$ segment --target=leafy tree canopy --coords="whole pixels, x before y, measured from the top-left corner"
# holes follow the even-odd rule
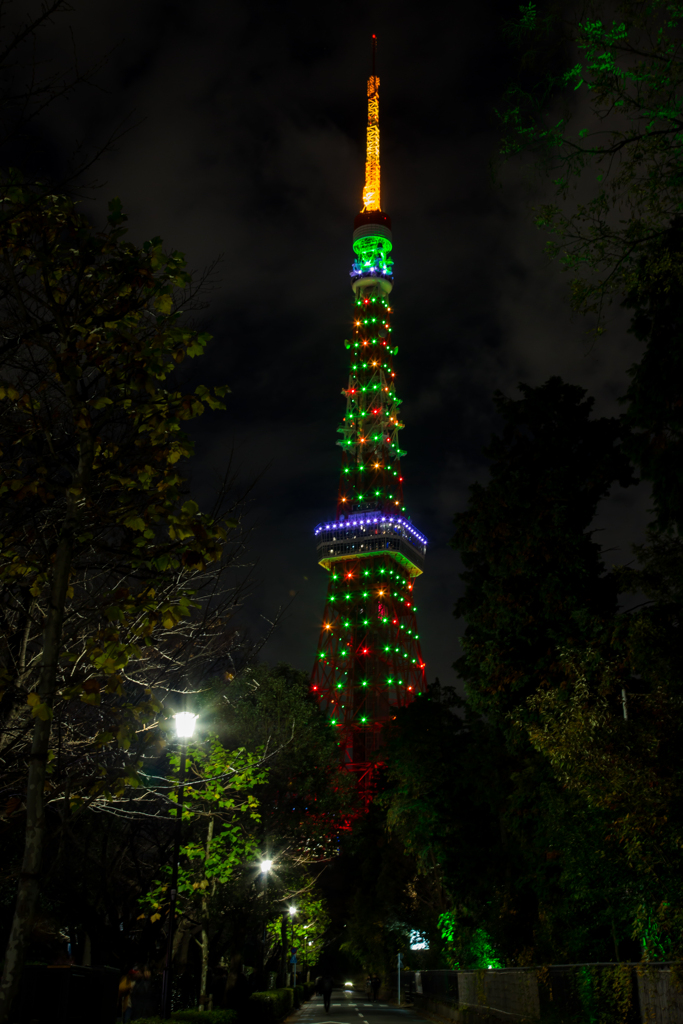
[[[222,408],[226,388],[199,387],[186,395],[173,384],[174,369],[184,360],[201,354],[209,337],[181,323],[182,305],[192,297],[192,282],[180,253],[164,253],[160,238],[138,247],[126,241],[120,202],[112,201],[106,228],[95,231],[70,198],[27,186],[16,178],[3,181],[0,199],[0,314],[2,321],[0,388],[0,694],[5,763],[11,760],[15,784],[24,792],[25,844],[16,909],[0,986],[0,1020],[7,1017],[37,899],[39,871],[46,824],[44,804],[61,799],[64,814],[85,812],[99,800],[103,811],[137,784],[142,752],[159,738],[153,726],[171,677],[192,668],[198,675],[232,648],[225,621],[236,600],[222,584],[229,530],[237,525],[224,506],[208,515],[189,497],[181,466],[193,450],[182,424],[210,409]]]
[[[626,485],[631,482],[630,466],[621,448],[622,428],[615,420],[591,417],[593,403],[584,390],[553,378],[539,388],[520,385],[523,396],[519,401],[496,394],[496,405],[503,422],[503,432],[484,450],[490,461],[490,483],[473,485],[467,510],[456,515],[453,545],[460,553],[464,566],[465,593],[456,605],[455,616],[466,618],[467,626],[462,643],[464,653],[455,666],[466,683],[471,706],[487,714],[505,715],[524,695],[551,681],[557,670],[556,643],[580,631],[582,615],[610,615],[616,607],[616,585],[605,572],[599,545],[589,532],[599,502],[616,482]]]
[[[534,153],[553,180],[557,200],[537,209],[537,224],[557,237],[548,244],[550,251],[572,275],[572,300],[575,310],[597,314],[599,332],[604,329],[604,302],[613,295],[627,295],[643,276],[642,254],[648,252],[647,273],[661,274],[657,247],[681,209],[683,153],[681,142],[681,105],[683,94],[682,10],[664,0],[624,0],[612,6],[593,1],[570,8],[550,2],[522,4],[518,20],[508,28],[519,57],[519,74],[500,104],[499,115],[503,131],[502,152],[504,158],[524,152]],[[586,198],[576,202],[571,187],[580,181]]]

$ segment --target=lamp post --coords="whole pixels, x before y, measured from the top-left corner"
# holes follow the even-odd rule
[[[287,950],[287,910],[281,911],[281,926],[280,933],[281,955],[280,976],[279,987],[287,987],[288,977]]]
[[[307,985],[310,981],[310,956],[308,947],[312,946],[312,940],[307,940],[305,933],[302,942],[303,959],[302,966],[302,970],[304,973],[304,980]],[[311,925],[309,921],[309,924],[303,926],[304,934]]]
[[[295,960],[296,954],[294,943],[294,917],[297,912],[297,908],[291,905],[288,909],[291,921],[291,940],[292,958],[290,962],[292,967],[292,988],[296,988],[296,969],[297,965]]]
[[[260,863],[260,872],[262,876],[262,888],[264,904],[263,911],[263,923],[261,947],[261,968],[260,972],[261,976],[261,983],[264,988],[266,984],[265,971],[265,953],[267,937],[267,881],[268,873],[271,869],[273,865],[273,860],[265,858]]]
[[[178,881],[178,866],[180,850],[182,817],[187,747],[187,742],[193,735],[197,716],[189,712],[181,712],[174,715],[177,737],[180,741],[180,759],[176,817],[174,839],[170,896],[168,934],[165,969],[163,973],[161,1009],[162,1018],[170,1018],[171,1014],[173,941],[174,937]]]

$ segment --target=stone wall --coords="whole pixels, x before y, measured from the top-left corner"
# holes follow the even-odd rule
[[[673,976],[671,969],[648,970],[638,971],[637,982],[642,1024],[683,1024],[683,992]]]
[[[538,983],[536,971],[532,969],[520,970],[492,969],[475,971],[458,971],[459,1006],[461,1010],[472,1009],[488,1015],[538,1020],[540,1015]]]
[[[459,1024],[508,1021],[514,1023],[546,1021],[550,1024],[598,1024],[604,1021],[620,1020],[625,1024],[683,1024],[683,994],[669,965],[611,964],[578,964],[522,969],[497,969],[473,971],[437,971],[405,972],[402,976],[402,995],[405,1000]]]

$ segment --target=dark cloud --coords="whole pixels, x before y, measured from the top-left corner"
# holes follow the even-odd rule
[[[507,70],[497,25],[517,4],[450,5],[381,0],[372,5],[349,3],[195,1],[193,5],[145,0],[77,2],[77,10],[50,31],[52,54],[66,52],[65,22],[72,22],[79,51],[95,55],[116,46],[99,79],[103,91],[87,90],[49,113],[34,148],[47,161],[66,161],[75,139],[102,140],[122,116],[141,121],[96,166],[102,185],[87,206],[101,220],[108,196],[121,196],[135,241],[159,234],[199,269],[222,254],[205,319],[215,338],[199,372],[209,381],[229,383],[233,390],[227,413],[212,416],[199,430],[195,478],[203,490],[234,449],[245,479],[262,474],[254,492],[252,549],[259,580],[246,616],[255,628],[284,604],[291,605],[263,654],[308,669],[312,663],[325,595],[326,575],[316,564],[311,531],[334,511],[339,459],[335,431],[342,413],[351,299],[349,280],[352,220],[360,205],[364,154],[365,89],[371,31],[378,32],[381,93],[383,205],[393,217],[396,261],[395,320],[399,393],[404,397],[406,501],[415,523],[432,540],[424,576],[419,581],[418,617],[429,674],[452,683],[458,630],[451,611],[459,590],[459,559],[448,547],[453,513],[465,505],[469,484],[486,473],[480,452],[494,425],[491,396],[496,387],[511,395],[519,379],[536,385],[556,373],[596,394],[599,411],[614,414],[636,348],[620,321],[599,347],[589,348],[581,324],[569,318],[565,279],[543,256],[543,241],[527,210],[541,188],[514,168],[495,184],[489,171],[496,141],[491,112]],[[599,521],[612,559],[627,559],[629,544],[644,515],[641,500],[620,493],[607,503]]]

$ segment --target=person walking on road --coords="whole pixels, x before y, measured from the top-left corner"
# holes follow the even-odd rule
[[[330,1010],[330,1002],[334,983],[331,975],[325,974],[322,979],[321,990],[323,996],[325,1010],[328,1014]]]
[[[121,977],[119,984],[119,998],[121,1002],[121,1020],[122,1024],[129,1024],[132,1014],[132,994],[139,976],[138,972],[136,968],[132,968]]]
[[[158,998],[151,972],[146,966],[135,984],[131,1020],[134,1021],[139,1018],[149,1018],[155,1016],[158,1008]]]
[[[380,987],[381,983],[381,979],[377,973],[374,973],[371,977],[370,981],[371,983],[372,997],[372,1001],[377,1001]]]

